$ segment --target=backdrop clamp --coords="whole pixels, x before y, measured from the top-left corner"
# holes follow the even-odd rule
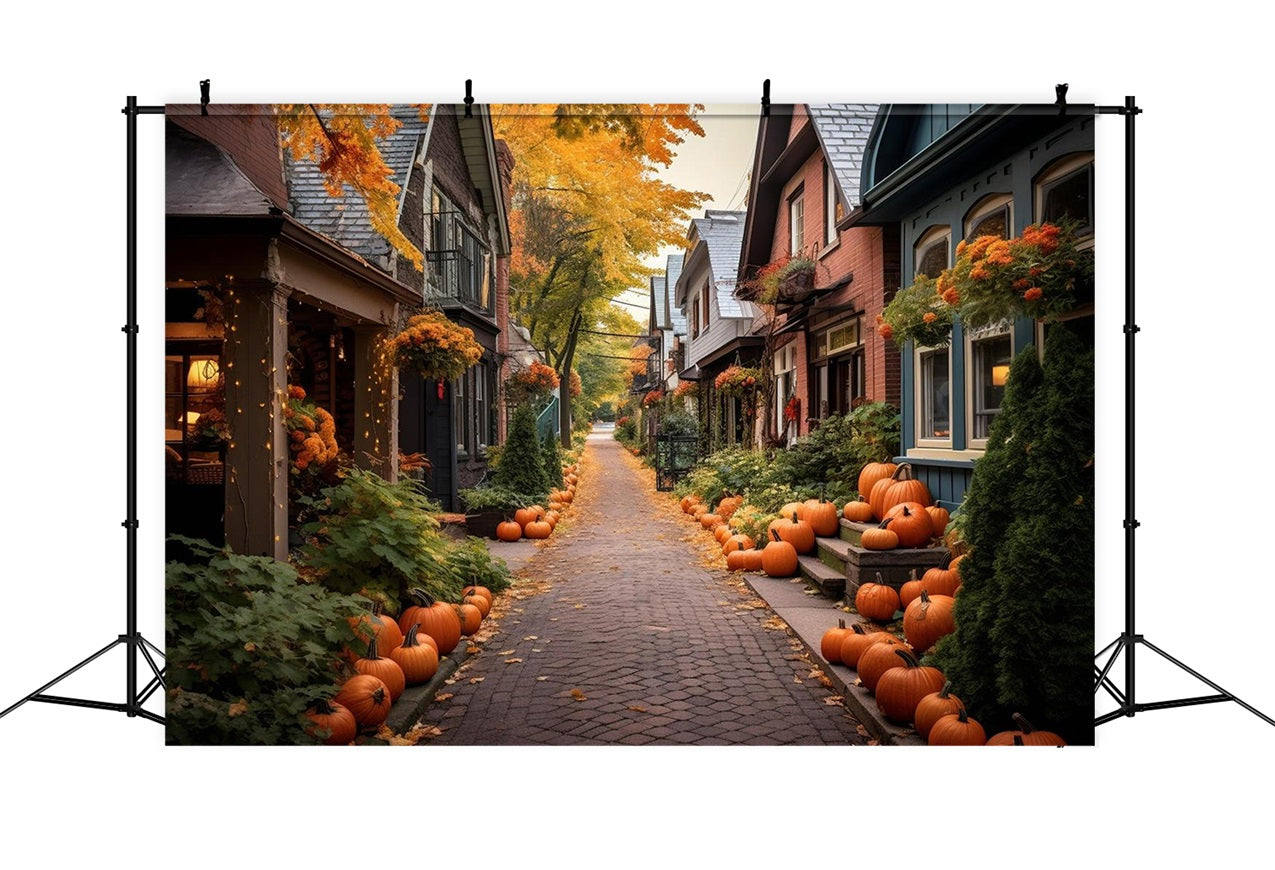
[[[208,116],[207,108],[210,102],[210,79],[205,79],[200,81],[200,94],[201,116]]]
[[[465,80],[465,94],[464,101],[466,118],[472,118],[472,107],[474,103],[474,98],[472,94],[472,79]]]
[[[771,82],[768,78],[763,81],[763,87],[761,101],[762,115],[769,118],[771,101],[770,96]]]

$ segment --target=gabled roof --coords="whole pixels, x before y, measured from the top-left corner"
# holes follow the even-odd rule
[[[278,215],[279,211],[274,204],[247,176],[223,149],[171,122],[167,124],[166,145],[165,180],[166,215],[236,217]]]
[[[319,167],[312,160],[295,161],[285,153],[285,164],[293,213],[306,226],[333,239],[343,246],[375,262],[384,262],[391,249],[385,238],[372,229],[366,205],[361,196],[346,187],[341,196],[329,196]],[[402,123],[396,132],[378,142],[378,147],[391,173],[391,179],[404,191],[414,161],[428,130],[429,122],[421,119],[416,106],[397,105],[392,107],[391,114]]]
[[[677,281],[682,271],[685,253],[680,253],[667,256],[665,273],[666,283],[666,290],[665,305],[667,313],[667,318],[674,335],[687,335],[687,319],[681,307],[676,302],[676,287]]]
[[[687,235],[698,238],[690,257],[699,258],[698,251],[702,248],[706,250],[711,281],[716,291],[720,316],[724,318],[753,318],[752,306],[734,297],[734,292],[747,213],[743,211],[710,210],[706,210],[703,218],[693,219],[691,233]],[[684,289],[679,289],[678,298],[684,299],[686,295]]]
[[[860,189],[864,151],[879,109],[879,104],[807,104],[807,110],[825,155],[831,165],[848,212],[862,202]]]
[[[650,298],[648,331],[652,334],[657,331],[670,329],[666,301],[667,294],[666,289],[666,276],[651,276],[649,280],[650,288]]]

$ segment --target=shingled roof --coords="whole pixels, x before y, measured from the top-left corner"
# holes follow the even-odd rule
[[[340,197],[329,195],[319,168],[313,161],[293,161],[285,152],[285,163],[290,199],[295,217],[305,225],[374,262],[384,263],[391,250],[385,238],[372,229],[366,205],[361,196],[346,187]],[[418,107],[411,105],[394,105],[390,113],[402,123],[396,132],[378,142],[379,149],[392,174],[391,179],[404,190],[414,160],[428,130],[428,121],[421,119]]]
[[[650,333],[671,328],[669,322],[666,301],[666,293],[665,276],[658,275],[650,277],[650,321],[648,327]]]
[[[861,181],[864,150],[879,108],[879,104],[807,104],[807,110],[824,152],[831,164],[848,212],[861,204]]]
[[[685,314],[676,302],[676,284],[682,270],[684,259],[684,253],[667,256],[665,273],[666,283],[666,294],[665,303],[668,320],[674,335],[687,335],[687,322]]]
[[[745,311],[745,304],[735,297],[734,291],[739,265],[746,215],[745,211],[710,210],[705,210],[705,217],[693,219],[693,224],[699,237],[707,246],[712,283],[716,290],[719,314],[724,318],[753,317],[751,306]]]

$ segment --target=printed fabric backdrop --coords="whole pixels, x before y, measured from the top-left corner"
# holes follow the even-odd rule
[[[170,744],[1092,744],[1093,738],[1094,419],[1094,121],[999,106],[847,104],[753,105],[257,105],[167,106],[165,429],[167,558],[167,739]]]

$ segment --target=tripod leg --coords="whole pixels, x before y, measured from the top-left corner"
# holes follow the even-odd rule
[[[137,648],[142,654],[146,660],[159,683],[160,686],[166,688],[166,684],[163,677],[163,671],[158,666],[144,645],[139,644]]]
[[[138,638],[141,642],[143,644],[148,647],[161,658],[166,658],[164,651],[159,649],[156,645],[152,643],[145,638],[139,635]]]
[[[1144,639],[1142,644],[1174,665],[1217,691],[1269,724],[1275,726],[1275,720],[1260,711],[1254,707],[1238,698],[1217,684]]]
[[[1109,693],[1115,688],[1106,677],[1124,648],[1123,635],[1103,650],[1105,651],[1113,646],[1117,646],[1104,667],[1098,673],[1094,690],[1096,695],[1098,688],[1106,684]],[[1117,702],[1123,705],[1125,701],[1121,698],[1117,698]],[[1097,670],[1096,664],[1094,669]]]
[[[0,718],[2,718],[25,703],[34,699],[50,688],[100,657],[118,645],[125,642],[122,638],[118,638],[103,648],[12,705],[0,713]]]

